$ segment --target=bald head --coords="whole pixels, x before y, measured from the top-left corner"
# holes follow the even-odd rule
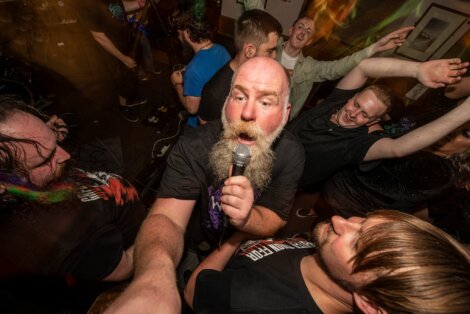
[[[244,82],[254,82],[267,85],[270,84],[279,84],[280,88],[277,95],[280,101],[284,106],[288,105],[290,90],[290,81],[289,76],[285,69],[274,59],[266,57],[254,57],[243,63],[236,71],[232,80],[232,90],[234,87],[236,81],[241,79]]]

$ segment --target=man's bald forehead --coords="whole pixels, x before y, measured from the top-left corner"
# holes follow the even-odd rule
[[[275,60],[271,58],[265,57],[255,57],[248,60],[241,65],[237,70],[234,76],[235,79],[239,74],[247,71],[252,72],[266,73],[267,75],[275,77],[282,77],[285,84],[289,86],[290,82],[288,74],[282,66]]]

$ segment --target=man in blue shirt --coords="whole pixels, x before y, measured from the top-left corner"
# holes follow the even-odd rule
[[[171,80],[181,102],[187,111],[192,115],[188,120],[188,126],[197,127],[198,123],[197,115],[203,87],[212,77],[218,70],[230,60],[230,56],[226,49],[222,46],[212,42],[210,26],[204,16],[199,19],[195,8],[189,8],[191,9],[179,11],[173,18],[173,24],[178,33],[178,37],[183,46],[189,47],[194,51],[195,55],[185,69],[184,74],[182,70],[174,71],[171,76]]]

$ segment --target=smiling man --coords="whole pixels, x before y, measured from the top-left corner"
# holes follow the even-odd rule
[[[393,49],[401,45],[404,41],[407,35],[415,27],[404,27],[390,33],[372,44],[353,54],[337,60],[327,61],[316,60],[309,56],[304,56],[302,50],[312,44],[315,39],[321,38],[322,30],[325,26],[325,18],[335,24],[339,22],[325,13],[331,9],[329,1],[325,1],[324,6],[316,12],[314,12],[315,16],[300,16],[293,24],[289,31],[289,37],[285,42],[282,38],[278,42],[276,53],[276,59],[289,71],[292,81],[290,100],[292,105],[290,116],[290,121],[298,116],[311,91],[313,84],[326,81],[339,79],[350,71],[362,60],[380,52]],[[264,2],[259,0],[244,0],[245,10],[260,9],[264,8]],[[337,5],[336,1],[332,1],[333,6]]]
[[[185,299],[197,313],[284,313],[288,314],[303,313],[322,313],[335,314],[357,312],[372,314],[401,313],[465,313],[470,306],[470,253],[466,247],[436,227],[413,216],[393,211],[377,211],[366,218],[352,217],[347,220],[335,215],[330,222],[317,225],[313,233],[314,243],[301,238],[256,240],[243,242],[244,234],[237,233],[205,259],[192,274],[185,291]]]
[[[230,93],[223,110],[224,120],[211,122],[181,137],[168,158],[168,165],[157,193],[158,197],[138,236],[136,251],[136,275],[131,285],[110,309],[110,313],[148,312],[157,313],[180,313],[180,300],[176,286],[175,269],[183,252],[184,234],[191,215],[196,214],[202,222],[197,226],[210,244],[217,244],[223,230],[223,212],[228,218],[232,229],[237,229],[259,236],[272,235],[285,224],[293,202],[298,180],[303,168],[304,156],[301,144],[289,133],[282,129],[287,120],[290,107],[288,102],[289,90],[289,80],[284,70],[275,60],[265,57],[256,57],[247,61],[240,66],[234,76]],[[239,143],[249,146],[253,153],[244,175],[229,177],[232,149]],[[197,200],[199,205],[193,214]]]
[[[303,175],[300,184],[306,186],[320,183],[345,166],[363,166],[365,162],[388,158],[402,157],[413,153],[432,144],[470,119],[470,100],[442,117],[397,139],[388,138],[381,134],[369,134],[369,127],[373,126],[386,116],[392,105],[391,96],[387,88],[373,85],[361,90],[368,78],[391,77],[411,77],[416,78],[425,86],[434,88],[457,82],[461,79],[460,75],[464,74],[469,62],[463,62],[459,59],[435,60],[424,62],[414,62],[388,58],[370,58],[364,60],[339,82],[331,94],[318,106],[307,111],[289,125],[288,129],[298,136],[303,144],[306,152],[306,161]]]

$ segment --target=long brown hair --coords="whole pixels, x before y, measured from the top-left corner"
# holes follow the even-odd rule
[[[377,305],[392,313],[468,313],[470,306],[470,257],[469,250],[462,244],[438,228],[418,218],[401,212],[384,210],[372,213],[367,217],[383,220],[380,224],[374,225],[363,232],[357,242],[357,253],[353,259],[353,274],[358,274],[366,272],[374,278],[365,284],[351,285],[354,291],[368,298]]]

